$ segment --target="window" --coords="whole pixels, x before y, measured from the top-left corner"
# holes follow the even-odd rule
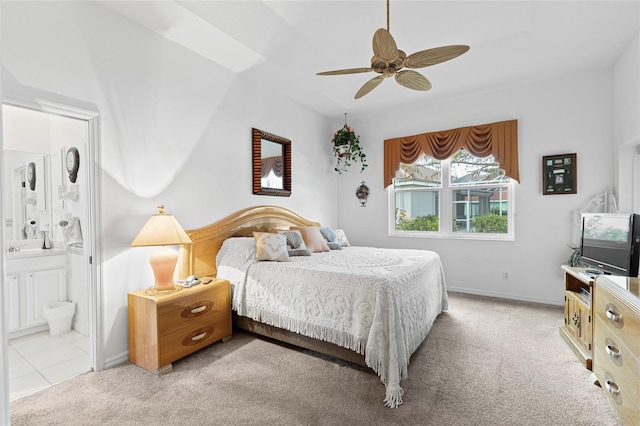
[[[482,158],[473,156],[462,148],[447,160],[438,160],[425,155],[412,164],[401,164],[389,188],[390,226],[390,236],[422,236],[513,240],[513,186],[512,179],[506,176],[493,157]]]

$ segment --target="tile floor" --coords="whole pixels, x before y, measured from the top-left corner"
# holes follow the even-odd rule
[[[10,397],[11,401],[46,388],[54,384],[91,370],[90,349],[90,338],[73,330],[60,336],[51,337],[48,330],[9,340],[9,363]]]

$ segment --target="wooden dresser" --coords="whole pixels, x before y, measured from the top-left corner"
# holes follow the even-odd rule
[[[600,385],[626,426],[640,424],[640,279],[608,275],[597,277],[595,281],[593,310],[594,322],[594,346],[593,371]]]
[[[230,281],[213,279],[207,284],[202,283],[190,288],[177,286],[178,290],[171,292],[157,292],[153,289],[142,290],[128,294],[129,358],[131,362],[156,374],[161,374],[171,370],[173,362],[204,347],[221,339],[225,340],[232,335],[231,314]]]
[[[593,332],[591,311],[594,280],[592,276],[586,273],[586,268],[576,268],[563,265],[562,269],[564,273],[565,289],[564,320],[564,324],[559,331],[561,336],[572,350],[580,361],[587,369],[592,370],[592,361],[593,357],[592,352]]]

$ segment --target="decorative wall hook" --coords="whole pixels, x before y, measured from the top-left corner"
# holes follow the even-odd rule
[[[361,207],[365,207],[367,202],[367,198],[369,193],[369,189],[367,185],[366,185],[364,181],[362,181],[360,186],[358,187],[356,191],[356,195],[361,205]]]

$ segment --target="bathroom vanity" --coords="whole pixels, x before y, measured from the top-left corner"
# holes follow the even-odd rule
[[[9,338],[13,338],[47,329],[47,321],[44,317],[43,310],[44,306],[50,302],[67,300],[67,293],[65,261],[65,251],[58,249],[22,249],[17,252],[6,253],[5,309]]]

